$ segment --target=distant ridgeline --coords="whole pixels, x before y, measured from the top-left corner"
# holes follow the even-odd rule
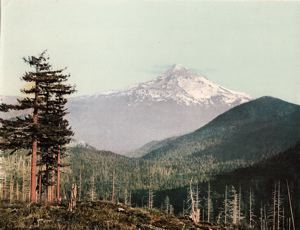
[[[293,219],[296,226],[300,227],[300,189],[299,185],[300,165],[300,106],[270,97],[262,97],[229,110],[194,132],[185,135],[151,143],[137,151],[140,157],[130,158],[107,151],[101,151],[85,146],[74,146],[69,148],[69,157],[65,159],[65,163],[70,164],[70,168],[65,168],[62,179],[64,198],[68,197],[71,183],[75,182],[79,188],[79,198],[84,200],[89,199],[103,199],[152,208],[160,208],[169,213],[184,214],[189,214],[191,206],[191,190],[197,201],[197,206],[200,210],[200,221],[242,225],[264,229],[271,227],[276,223],[276,229],[288,228],[293,226]]]

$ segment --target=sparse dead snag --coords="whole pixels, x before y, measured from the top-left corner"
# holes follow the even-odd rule
[[[68,211],[72,212],[75,208],[76,207],[77,195],[77,186],[74,182],[74,184],[72,184],[71,195],[70,200],[68,206]]]

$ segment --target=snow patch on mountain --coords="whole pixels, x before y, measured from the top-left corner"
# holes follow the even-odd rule
[[[174,65],[163,74],[152,80],[135,85],[127,89],[119,91],[111,91],[99,94],[97,96],[111,97],[112,96],[118,97],[119,96],[127,96],[131,98],[129,106],[131,104],[143,103],[146,100],[151,102],[164,102],[172,100],[181,105],[217,105],[221,104],[232,105],[240,104],[251,100],[250,96],[246,94],[227,89],[190,70],[179,64]]]

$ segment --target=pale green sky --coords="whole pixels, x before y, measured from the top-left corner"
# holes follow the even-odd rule
[[[72,82],[77,84],[78,95],[96,93],[106,90],[123,88],[138,82],[152,79],[176,62],[205,75],[209,79],[231,89],[245,92],[254,97],[270,95],[300,104],[300,2],[263,2],[259,1],[245,2],[177,1],[141,1],[43,0],[3,0],[1,10],[1,81],[0,94],[16,95],[22,84],[19,79],[26,67],[20,58],[24,56],[37,54],[47,48],[55,67],[67,67],[72,76]]]

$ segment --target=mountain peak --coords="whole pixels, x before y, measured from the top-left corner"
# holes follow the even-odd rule
[[[147,103],[158,102],[166,102],[171,101],[181,105],[199,105],[207,107],[208,106],[234,106],[251,100],[250,96],[243,93],[233,91],[225,88],[209,80],[200,74],[198,74],[180,64],[174,64],[166,72],[154,79],[149,81],[140,83],[124,90],[102,95],[107,96],[113,95],[118,96],[122,96],[126,95],[129,97],[130,105],[147,102]]]
[[[181,64],[175,64],[171,66],[165,73],[167,75],[171,75],[184,74],[188,72],[191,72]]]
[[[172,65],[172,67],[170,69],[170,70],[175,71],[186,70],[186,68],[181,64],[176,64]]]

